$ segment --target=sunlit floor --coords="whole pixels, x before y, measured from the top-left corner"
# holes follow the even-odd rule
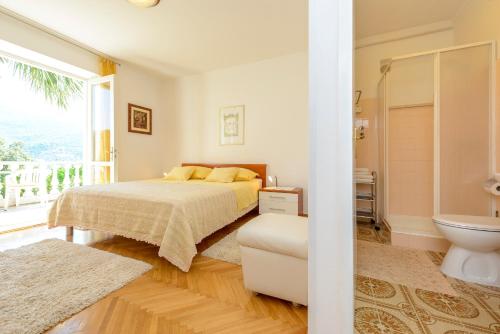
[[[0,234],[0,251],[19,247],[30,244],[47,239],[56,238],[56,239],[67,240],[65,227],[59,227],[50,229],[45,225],[25,229],[9,233]],[[109,239],[113,237],[111,234],[94,231],[75,230],[72,238],[71,239],[74,243],[83,244],[95,243]]]
[[[241,266],[209,258],[199,254],[193,259],[193,263],[189,272],[183,272],[158,255],[158,247],[122,237],[115,237],[92,231],[74,230],[73,242],[82,243],[106,251],[147,262],[153,265],[153,269],[131,283],[107,296],[101,300],[51,329],[48,333],[187,333],[283,333],[298,334],[307,332],[307,307],[295,307],[289,302],[266,296],[253,294],[244,288]],[[0,235],[0,249],[14,248],[48,238],[66,239],[66,229],[61,227],[49,229],[45,226]],[[229,234],[254,217],[256,213],[251,213],[203,240],[197,247],[200,253]]]
[[[356,279],[355,334],[453,334],[500,333],[500,289],[468,283],[455,279],[447,278],[457,293],[455,297],[436,292],[428,291],[369,277],[358,275]],[[263,296],[253,296],[243,288],[241,270],[239,266],[198,255],[190,272],[185,274],[157,256],[157,247],[127,239],[96,232],[75,230],[73,241],[84,244],[90,243],[97,248],[146,261],[154,264],[155,269],[146,275],[140,283],[147,288],[152,284],[163,289],[175,289],[176,293],[182,289],[188,294],[202,295],[215,303],[229,303],[240,312],[258,312],[258,321],[262,316],[271,321],[269,323],[284,326],[283,321],[297,333],[304,333],[307,320],[307,310],[303,308],[295,309],[289,303]],[[66,228],[49,229],[45,226],[0,235],[0,251],[21,246],[49,238],[66,239]],[[93,332],[94,326],[110,329],[115,325],[111,320],[114,316],[104,317],[108,322],[94,324],[94,314],[113,314],[115,310],[108,309],[105,302],[100,302],[85,310],[53,329],[53,333],[64,332],[76,324],[89,327],[81,332]],[[375,231],[371,225],[358,224],[358,239],[377,243],[390,244],[390,236],[385,230]],[[226,228],[204,242],[201,251],[231,232]],[[435,265],[440,265],[443,257],[442,253],[426,252]],[[116,294],[111,294],[106,300],[122,298]],[[190,324],[189,319],[176,319],[183,324]],[[235,228],[245,223],[246,219],[235,224]]]
[[[455,334],[500,333],[500,288],[486,286],[465,282],[448,277],[448,281],[458,295],[452,296],[436,292],[419,289],[395,283],[364,276],[357,275],[356,299],[355,304],[355,334]],[[370,225],[358,223],[358,239],[378,243],[391,244],[390,235],[384,231],[375,231]],[[433,263],[439,267],[445,254],[428,251],[427,254]]]
[[[0,211],[0,234],[9,231],[17,230],[47,223],[48,212],[51,206],[51,203],[47,204],[42,204],[38,203],[34,204],[21,205],[17,207],[13,206],[8,208],[7,211]]]

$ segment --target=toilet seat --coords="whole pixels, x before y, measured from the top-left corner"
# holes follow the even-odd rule
[[[493,232],[500,232],[500,218],[493,217],[479,216],[452,215],[451,215],[439,215],[432,218],[435,223],[447,226],[473,230]]]

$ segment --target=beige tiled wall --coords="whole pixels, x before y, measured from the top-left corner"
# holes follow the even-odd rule
[[[388,192],[389,196],[389,214],[413,215],[418,216],[431,216],[433,212],[433,105],[428,106],[397,108],[390,109],[388,122],[389,138],[388,148],[389,158],[388,165],[390,173]]]
[[[389,166],[391,173],[389,180],[390,214],[398,214],[424,216],[431,216],[433,212],[433,106],[428,106],[420,107],[391,109],[389,121],[390,144],[388,148],[390,157]],[[378,145],[376,129],[377,99],[365,99],[360,101],[362,113],[355,114],[357,118],[369,119],[370,126],[366,131],[366,138],[356,142],[357,167],[366,167],[377,171]]]
[[[363,167],[368,168],[371,170],[377,171],[377,156],[378,152],[377,141],[376,118],[378,107],[378,98],[370,98],[366,99],[360,100],[361,113],[356,113],[356,118],[365,119],[369,120],[369,125],[368,129],[365,129],[365,139],[356,141],[356,161],[357,167]]]

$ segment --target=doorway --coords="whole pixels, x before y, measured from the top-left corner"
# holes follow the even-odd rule
[[[115,168],[116,151],[114,147],[114,76],[92,78],[72,74],[56,67],[49,67],[36,62],[36,59],[28,59],[5,52],[0,51],[0,222],[0,234],[45,223],[49,203],[60,195],[65,189],[89,184],[114,182],[116,177]]]

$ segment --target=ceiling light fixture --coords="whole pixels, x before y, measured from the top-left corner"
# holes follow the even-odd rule
[[[156,6],[161,1],[159,0],[128,0],[128,2],[138,7],[147,8]]]

